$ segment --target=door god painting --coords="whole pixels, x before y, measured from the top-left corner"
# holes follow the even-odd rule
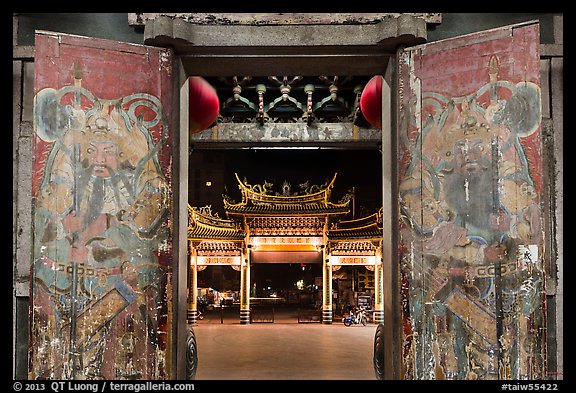
[[[400,135],[402,171],[399,181],[400,203],[400,258],[403,290],[405,378],[413,379],[545,379],[545,298],[542,256],[543,233],[541,221],[541,205],[542,201],[540,131],[541,107],[537,73],[523,63],[523,79],[511,80],[516,75],[510,70],[515,62],[508,59],[509,54],[486,56],[480,43],[456,50],[453,58],[448,57],[455,64],[446,78],[419,79],[418,75],[430,74],[426,61],[433,65],[442,53],[405,54],[403,69],[410,92],[402,103]],[[470,72],[472,53],[484,53],[475,60],[479,66]],[[455,95],[448,95],[449,83],[460,83]],[[531,25],[526,34],[531,40],[535,30]],[[455,74],[459,66],[468,70],[459,75]],[[466,91],[475,82],[477,88]]]
[[[35,99],[36,164],[35,169],[33,292],[31,363],[31,378],[70,379],[165,379],[166,345],[166,278],[169,268],[164,254],[169,250],[170,189],[159,154],[168,139],[168,126],[161,101],[151,94],[134,93],[117,98],[103,99],[82,85],[83,65],[75,63],[70,83],[58,89],[44,88],[37,92]]]

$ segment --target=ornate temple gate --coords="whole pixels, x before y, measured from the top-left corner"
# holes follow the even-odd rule
[[[333,315],[332,292],[332,272],[345,265],[364,266],[375,272],[376,289],[375,322],[383,322],[383,298],[381,245],[382,241],[381,211],[361,219],[341,221],[340,217],[349,211],[349,195],[340,203],[330,203],[330,193],[336,178],[336,174],[331,180],[320,186],[313,185],[298,192],[291,192],[289,183],[285,181],[283,195],[273,194],[272,185],[251,185],[236,176],[242,195],[242,200],[236,203],[225,197],[224,201],[225,209],[232,220],[222,219],[212,215],[210,207],[198,208],[189,207],[190,275],[189,305],[188,318],[192,325],[196,323],[197,307],[196,292],[197,271],[207,264],[218,264],[236,266],[241,272],[240,287],[240,324],[250,323],[250,266],[254,263],[322,263],[322,323],[332,324]]]
[[[237,217],[243,221],[247,235],[246,242],[252,260],[273,260],[289,262],[297,260],[301,262],[321,258],[323,271],[323,323],[332,324],[331,278],[326,241],[327,230],[330,222],[334,222],[340,216],[348,212],[349,200],[341,203],[331,203],[330,198],[336,175],[331,180],[320,186],[313,185],[293,193],[289,184],[285,182],[282,193],[274,195],[271,189],[265,185],[249,185],[246,180],[242,181],[237,176],[237,180],[242,193],[242,200],[237,204],[225,197],[224,203],[227,214],[231,217]]]

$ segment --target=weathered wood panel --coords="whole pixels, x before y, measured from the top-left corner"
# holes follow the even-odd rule
[[[543,271],[542,194],[542,172],[539,25],[534,22],[469,35],[407,49],[401,56],[399,68],[399,182],[401,213],[399,225],[403,321],[403,378],[412,379],[545,379],[545,276]]]
[[[172,133],[170,116],[172,104],[172,53],[168,50],[97,39],[43,32],[38,32],[35,39],[34,154],[32,187],[34,240],[31,293],[30,378],[71,379],[158,379],[170,377],[169,347],[168,290],[172,263],[171,210]]]

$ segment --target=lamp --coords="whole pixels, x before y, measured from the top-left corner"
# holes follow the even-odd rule
[[[364,117],[373,127],[381,129],[382,127],[382,85],[384,78],[380,75],[375,75],[367,83],[362,92],[360,100],[360,108]]]
[[[193,133],[199,132],[207,128],[217,119],[220,105],[218,96],[216,90],[203,77],[194,76],[189,78],[189,110],[190,132]]]

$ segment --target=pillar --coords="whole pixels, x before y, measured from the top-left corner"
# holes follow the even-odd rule
[[[375,296],[374,313],[373,317],[374,323],[378,324],[384,322],[384,292],[383,261],[382,256],[381,247],[379,247],[376,252],[375,259],[374,275],[375,289]]]
[[[240,291],[240,324],[250,324],[250,254],[248,250],[242,255],[241,268],[241,275],[240,282],[241,286]]]
[[[187,316],[188,322],[192,325],[197,325],[198,312],[197,303],[197,252],[191,241],[189,246],[190,252],[189,260],[190,258],[189,269],[189,282],[188,305]]]
[[[399,103],[392,91],[399,91],[399,83],[398,67],[403,49],[401,46],[397,48],[396,61],[390,61],[387,65],[382,86],[382,158],[383,212],[382,216],[383,238],[381,251],[383,272],[383,295],[384,311],[386,323],[382,325],[383,347],[383,353],[381,361],[383,362],[382,379],[389,380],[401,379],[402,364],[401,360],[402,348],[402,313],[400,295],[401,285],[399,281],[400,271],[398,259],[398,214],[400,210],[398,204],[399,196],[397,174],[397,145],[396,126],[397,118],[391,115],[399,113]]]
[[[327,324],[332,324],[333,315],[332,306],[332,270],[331,265],[328,254],[325,246],[323,249],[323,295],[322,318],[322,323]]]

